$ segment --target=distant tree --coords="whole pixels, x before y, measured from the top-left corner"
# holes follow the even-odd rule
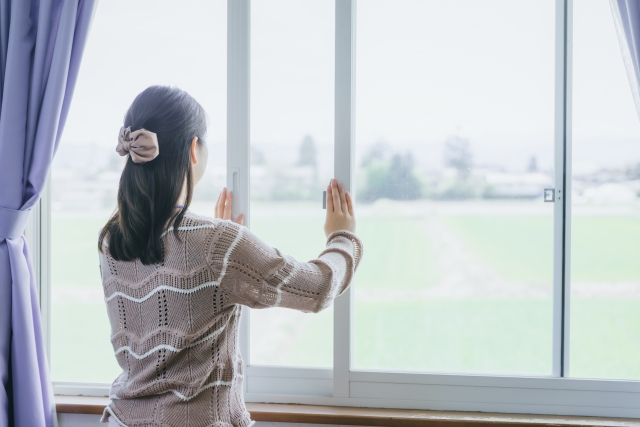
[[[422,191],[422,185],[419,179],[415,175],[413,171],[414,167],[414,161],[411,153],[406,153],[405,155],[395,154],[388,161],[372,161],[367,164],[366,185],[361,194],[361,198],[366,201],[373,201],[381,198],[385,198],[397,200],[414,200],[420,198]]]
[[[628,165],[626,169],[626,172],[627,178],[632,179],[640,179],[640,163],[635,163],[637,164]]]
[[[298,166],[311,166],[317,169],[317,154],[314,140],[310,135],[306,135],[303,139],[300,146]]]
[[[443,179],[439,186],[437,197],[444,200],[458,200],[467,199],[475,197],[475,186],[472,178],[470,172],[473,162],[473,158],[469,140],[460,136],[454,135],[447,139],[444,146],[444,162],[447,167],[455,168],[458,173],[454,178]]]
[[[537,172],[538,170],[537,159],[535,156],[531,156],[529,160],[528,166],[527,170],[529,171],[527,172]]]
[[[460,176],[466,176],[469,174],[473,159],[470,147],[470,143],[468,139],[457,136],[452,136],[445,141],[444,152],[444,162],[446,166],[456,168]]]
[[[253,165],[262,165],[266,164],[266,159],[264,154],[261,150],[254,146],[250,146],[250,164]]]
[[[378,141],[369,147],[362,160],[361,165],[363,167],[367,167],[371,164],[377,161],[382,161],[389,150],[389,144],[385,141]]]
[[[415,166],[412,154],[408,152],[403,156],[396,153],[391,159],[389,169],[389,180],[388,182],[390,193],[394,193],[395,197],[392,196],[388,198],[403,200],[411,200],[418,199],[421,194],[421,183],[415,175],[413,171]]]

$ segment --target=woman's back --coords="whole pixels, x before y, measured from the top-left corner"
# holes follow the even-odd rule
[[[252,423],[242,396],[243,365],[238,346],[238,338],[241,304],[256,308],[287,307],[309,312],[317,312],[328,306],[347,287],[360,259],[361,243],[353,233],[343,230],[330,234],[326,248],[317,260],[306,263],[298,262],[265,244],[246,228],[231,221],[205,218],[187,212],[178,229],[178,238],[170,228],[163,234],[164,260],[157,264],[144,265],[139,261],[115,261],[105,246],[100,257],[103,286],[112,330],[111,341],[122,373],[113,384],[111,392],[112,403],[106,408],[104,421],[113,415],[122,425],[151,426],[199,426],[226,425],[244,427]]]

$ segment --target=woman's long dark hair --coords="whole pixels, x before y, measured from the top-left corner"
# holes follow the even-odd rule
[[[164,86],[151,86],[137,96],[125,115],[124,127],[131,126],[132,132],[143,128],[157,134],[160,155],[148,163],[134,163],[128,155],[120,180],[117,198],[118,208],[101,231],[98,246],[102,252],[104,239],[107,238],[109,254],[116,260],[129,261],[139,259],[145,265],[163,262],[164,254],[161,236],[171,222],[178,237],[178,227],[191,201],[193,190],[190,150],[193,137],[197,135],[199,144],[204,144],[207,120],[205,111],[196,100],[184,91],[177,88]],[[181,208],[175,209],[186,179],[186,197]]]

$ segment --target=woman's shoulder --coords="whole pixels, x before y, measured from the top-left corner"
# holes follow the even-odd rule
[[[225,220],[197,214],[188,210],[178,226],[178,234],[184,233],[206,235],[217,235],[221,236],[230,234],[234,235],[242,234],[242,231],[245,227],[230,220]],[[174,226],[172,225],[163,233],[163,237],[169,234],[174,234]]]
[[[178,232],[188,232],[214,230],[224,224],[223,220],[207,216],[197,214],[189,210],[187,210],[178,227]],[[163,233],[166,235],[174,232],[174,226],[172,225]]]
[[[244,227],[232,221],[200,215],[187,210],[187,212],[179,224],[177,237],[173,226],[168,228],[163,235],[166,240],[168,250],[175,244],[181,247],[185,238],[193,245],[199,246],[205,248],[205,252],[212,254],[221,254],[225,253],[238,244],[238,241],[243,234]]]
[[[202,215],[192,211],[192,210],[188,209],[185,213],[183,222],[185,220],[190,220],[195,222],[216,224],[221,222],[221,220],[219,219],[204,215]]]
[[[237,245],[243,236],[247,237],[250,232],[246,227],[231,220],[225,219],[214,218],[197,214],[188,210],[178,228],[179,234],[183,233],[196,234],[205,239],[213,241],[218,249]],[[169,234],[173,234],[173,227],[171,227],[164,233]]]

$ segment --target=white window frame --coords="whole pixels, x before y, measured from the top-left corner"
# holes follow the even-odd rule
[[[333,369],[300,368],[252,365],[249,356],[249,310],[244,307],[241,328],[241,350],[245,363],[245,398],[247,402],[269,402],[368,407],[591,416],[629,417],[640,418],[640,381],[600,380],[569,378],[571,180],[572,18],[573,0],[556,0],[555,75],[555,183],[557,197],[554,204],[554,229],[552,375],[539,377],[478,375],[435,373],[411,373],[357,370],[352,367],[353,327],[353,296],[351,288],[334,302],[334,352]],[[227,187],[236,190],[235,209],[246,214],[247,226],[250,220],[249,186],[250,60],[250,0],[228,0],[227,161]],[[335,175],[348,189],[352,189],[354,164],[355,50],[356,0],[335,0]],[[38,278],[46,345],[50,349],[50,191],[48,187],[34,212],[27,230]],[[107,396],[109,384],[53,382],[55,394]]]

